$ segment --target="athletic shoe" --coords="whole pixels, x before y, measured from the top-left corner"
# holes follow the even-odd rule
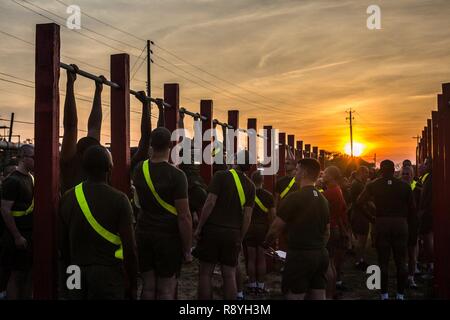
[[[266,296],[270,294],[270,291],[268,289],[264,288],[258,288],[260,287],[256,288],[256,295],[259,296]]]
[[[418,287],[414,280],[415,279],[410,279],[409,278],[408,283],[410,289],[414,289],[414,290],[418,289]]]

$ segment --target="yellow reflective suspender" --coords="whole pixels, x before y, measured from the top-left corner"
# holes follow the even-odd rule
[[[239,196],[241,207],[243,207],[245,203],[245,194],[240,180],[238,175],[234,169],[231,169],[230,171],[234,179],[235,183]]]
[[[91,212],[86,200],[83,190],[83,183],[79,183],[75,188],[75,193],[76,199],[86,219],[92,228],[102,237],[106,240],[115,245],[119,245],[121,247],[115,251],[115,258],[123,260],[123,250],[121,240],[119,236],[110,232],[101,226],[94,217]]]
[[[295,182],[295,177],[293,177],[289,184],[280,195],[280,198],[283,199],[287,194],[294,184]]]
[[[255,202],[261,210],[265,213],[269,212],[268,211],[268,208],[264,206],[264,205],[261,201],[256,195],[255,198]]]
[[[162,199],[156,191],[152,181],[151,178],[149,170],[149,160],[147,160],[143,162],[142,169],[144,176],[148,186],[157,202],[165,209],[172,214],[177,215],[177,212],[175,207],[169,204]]]
[[[19,217],[28,215],[33,212],[34,208],[34,194],[33,196],[32,201],[30,205],[26,210],[20,211],[11,211],[11,215],[15,217]],[[31,180],[32,178],[33,188],[34,186],[34,179],[33,175],[30,174]],[[34,189],[33,192],[34,193]]]
[[[417,185],[417,181],[413,180],[410,185],[412,190],[413,191],[414,191]]]
[[[424,174],[420,179],[420,181],[423,185],[424,184],[426,179],[429,175],[429,173]]]

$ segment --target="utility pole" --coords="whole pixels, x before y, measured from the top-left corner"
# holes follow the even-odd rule
[[[352,114],[353,112],[351,108],[350,108],[349,112],[348,110],[349,115],[350,116],[345,119],[350,121],[350,140],[351,154],[352,159],[353,157],[353,133],[352,122],[354,119],[354,118]]]
[[[375,152],[374,154],[374,168],[376,168],[377,160],[377,156]]]
[[[8,142],[11,143],[12,136],[13,130],[14,118],[14,114],[15,116],[14,111],[12,114],[11,112],[11,116],[9,130]]]

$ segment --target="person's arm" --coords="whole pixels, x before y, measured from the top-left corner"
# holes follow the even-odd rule
[[[123,207],[120,211],[121,217],[118,230],[122,245],[123,249],[123,260],[125,272],[126,272],[129,285],[129,288],[128,288],[130,296],[133,300],[137,299],[137,280],[138,264],[136,244],[132,222],[131,218],[132,212],[132,208],[130,203],[128,199],[124,195],[123,202]]]
[[[324,243],[328,243],[330,236],[330,226],[329,222],[326,226],[325,232],[324,235]]]
[[[265,239],[263,246],[265,247],[269,247],[278,237],[285,228],[286,224],[286,222],[282,219],[280,217],[276,217],[272,224],[271,225]]]
[[[268,219],[270,220],[268,220],[270,224],[273,222],[276,216],[276,212],[275,207],[271,207],[273,208],[270,208],[268,214]]]
[[[131,159],[130,170],[133,171],[134,167],[141,161],[145,160],[148,156],[150,144],[150,135],[152,130],[150,116],[150,102],[146,98],[145,91],[139,91],[135,97],[142,103],[142,113],[140,130],[141,132],[141,137],[140,137],[138,149]]]
[[[1,204],[1,211],[4,222],[10,233],[13,237],[15,242],[16,247],[19,249],[24,249],[27,247],[27,243],[26,239],[22,236],[16,225],[14,218],[11,213],[11,210],[14,203],[14,201],[10,201],[8,200],[2,199]]]
[[[216,203],[218,197],[216,194],[210,193],[209,193],[206,200],[201,213],[200,218],[195,234],[196,238],[200,236],[203,226],[207,220],[211,213]]]
[[[64,131],[62,143],[61,148],[60,158],[62,162],[68,161],[76,154],[77,134],[77,124],[78,126],[77,115],[76,102],[74,92],[74,83],[77,77],[76,74],[67,70],[67,80],[65,101],[64,108],[63,125]],[[73,68],[78,69],[77,65],[72,65]]]
[[[95,91],[92,108],[88,120],[88,132],[87,136],[95,139],[100,142],[101,136],[102,114],[102,109],[101,96],[103,88],[103,82],[97,81],[95,83]],[[102,80],[107,80],[103,75],[99,76]]]
[[[241,230],[241,242],[242,242],[247,232],[251,222],[253,207],[244,207],[243,212],[243,218]]]
[[[280,196],[281,195],[277,192],[275,192],[274,203],[274,207],[277,208],[279,207],[281,199]]]
[[[165,118],[163,102],[161,99],[157,99],[157,105],[159,112],[158,120],[157,125],[157,127],[165,127]]]
[[[178,227],[182,243],[183,257],[184,255],[185,262],[191,262],[192,260],[191,252],[192,244],[192,218],[190,213],[188,199],[181,199],[175,200],[175,206],[177,211],[177,215]]]
[[[370,184],[368,184],[361,193],[357,199],[356,204],[357,206],[362,208],[363,207],[371,200],[371,196],[370,187],[369,189]],[[361,210],[364,215],[372,222],[374,222],[374,218],[373,216],[369,214],[369,210],[365,209],[366,210]]]

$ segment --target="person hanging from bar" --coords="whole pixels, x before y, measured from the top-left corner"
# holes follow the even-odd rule
[[[137,151],[133,154],[131,158],[130,170],[132,173],[134,169],[139,162],[151,157],[151,148],[150,143],[152,127],[150,116],[150,111],[151,105],[144,91],[139,91],[135,96],[142,104],[142,112],[140,128],[141,135]],[[161,103],[157,103],[159,114],[157,125],[157,127],[164,127],[164,108]]]
[[[11,300],[32,298],[31,289],[32,282],[31,277],[33,254],[32,235],[34,200],[34,179],[31,174],[34,169],[34,147],[30,145],[24,145],[20,147],[18,155],[19,159],[19,163],[17,169],[8,176],[2,183],[1,208],[1,213],[6,227],[1,240],[2,244],[2,249],[0,260],[2,264],[2,268],[11,272],[9,278],[7,289],[7,299]]]
[[[188,186],[188,195],[189,205],[190,211],[192,215],[193,227],[195,229],[198,223],[200,214],[207,197],[207,187],[203,179],[200,174],[200,166],[194,163],[194,152],[196,152],[192,140],[185,136],[183,136],[183,139],[189,139],[191,148],[191,163],[186,163],[182,162],[179,167],[185,174],[187,178]],[[182,111],[180,114],[178,124],[178,129],[184,129],[184,119],[185,115]],[[181,136],[179,141],[181,143]]]
[[[154,300],[154,299],[167,300],[174,299],[177,285],[177,277],[180,272],[183,261],[189,264],[192,260],[191,254],[192,236],[192,221],[189,209],[187,183],[186,175],[168,161],[171,147],[171,134],[169,130],[163,127],[158,127],[151,132],[151,146],[153,150],[152,158],[139,163],[134,170],[133,181],[139,200],[141,209],[137,220],[136,235],[139,258],[140,271],[143,279],[143,287],[141,299]]]
[[[238,263],[238,258],[242,243],[251,221],[251,216],[255,199],[255,187],[253,183],[245,174],[251,169],[249,151],[240,151],[237,156],[238,163],[230,170],[216,172],[209,187],[209,193],[201,214],[199,223],[195,233],[197,240],[197,245],[193,253],[200,261],[198,292],[198,298],[202,300],[212,300],[212,277],[215,266],[220,263],[222,273],[224,292],[224,299],[233,300],[237,298],[236,268]]]
[[[61,186],[61,195],[67,191],[86,179],[86,176],[81,165],[83,154],[90,146],[100,145],[102,118],[102,109],[101,96],[103,88],[103,82],[95,81],[95,92],[91,111],[88,120],[88,129],[87,136],[78,140],[78,120],[76,102],[74,91],[74,84],[77,78],[76,72],[67,71],[67,82],[63,121],[64,133],[61,147],[60,160]],[[78,70],[77,65],[70,65],[76,70]],[[103,76],[99,76],[100,79],[106,80]]]
[[[244,242],[247,249],[247,271],[249,279],[247,290],[251,293],[259,296],[266,295],[268,291],[265,286],[266,266],[266,257],[265,250],[262,246],[270,225],[275,217],[275,209],[273,196],[270,192],[263,188],[263,177],[260,170],[255,170],[252,175],[251,178],[256,187],[255,204],[252,215],[250,226],[245,238]]]
[[[68,299],[85,300],[111,299],[115,300],[127,298],[136,299],[137,291],[137,259],[136,246],[132,224],[132,208],[127,196],[109,185],[108,180],[113,167],[112,157],[109,151],[103,146],[91,146],[83,154],[82,165],[88,179],[68,191],[61,199],[59,209],[59,245],[64,267],[75,265],[79,267],[81,277],[79,287],[67,288],[66,295]],[[66,279],[65,283],[70,283],[70,279]],[[127,278],[128,287],[124,285]],[[124,269],[126,274],[124,278]]]

